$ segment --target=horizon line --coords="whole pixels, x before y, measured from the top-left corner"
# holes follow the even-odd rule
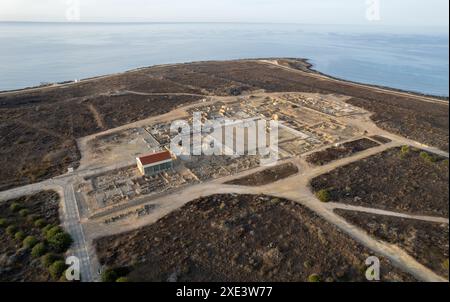
[[[415,28],[419,27],[424,28],[443,28],[448,29],[448,25],[413,25],[391,24],[369,23],[312,23],[290,22],[278,22],[268,21],[264,22],[262,21],[258,22],[244,21],[71,21],[57,20],[51,21],[29,20],[0,20],[0,23],[44,23],[67,24],[137,24],[251,24],[271,24],[278,25],[276,24],[285,25],[324,25],[353,26],[362,26],[383,27],[396,27]]]

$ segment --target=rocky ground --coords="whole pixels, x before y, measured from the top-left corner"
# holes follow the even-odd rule
[[[233,180],[226,183],[231,185],[252,186],[261,186],[283,179],[298,173],[298,168],[294,164],[290,163],[286,163],[281,165],[263,170],[263,171],[252,174],[239,179]]]
[[[345,143],[340,145],[336,147],[331,147],[327,149],[313,153],[307,156],[306,161],[314,165],[318,165],[322,166],[335,160],[343,158],[348,157],[354,154],[374,147],[379,146],[379,144],[371,140],[365,138],[354,141]]]
[[[265,196],[233,195],[210,196],[192,201],[179,210],[168,215],[153,224],[131,232],[99,239],[95,243],[100,262],[107,267],[114,268],[127,273],[128,280],[133,281],[307,281],[311,279],[319,279],[323,281],[365,281],[365,269],[364,262],[371,252],[301,205],[290,201]],[[382,264],[382,281],[407,281],[414,280],[408,275],[400,272],[383,259]]]
[[[337,169],[317,177],[310,182],[314,191],[329,190],[331,197],[331,201],[360,206],[376,208],[412,214],[448,217],[449,209],[449,190],[448,186],[449,180],[449,160],[411,148],[393,148],[381,153]]]
[[[449,275],[449,229],[448,224],[443,224],[427,222],[417,220],[377,215],[365,213],[348,211],[336,209],[335,212],[353,224],[360,227],[376,238],[399,246],[425,266],[427,266],[440,275],[448,279]]]

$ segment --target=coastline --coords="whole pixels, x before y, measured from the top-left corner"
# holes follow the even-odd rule
[[[20,89],[6,90],[0,91],[0,96],[26,92],[38,91],[48,89],[65,87],[96,80],[103,79],[107,79],[111,77],[123,75],[148,69],[167,67],[171,67],[211,62],[223,62],[255,61],[278,60],[290,60],[298,62],[304,65],[305,69],[299,69],[295,67],[289,66],[290,68],[305,72],[316,74],[326,78],[344,83],[354,84],[370,88],[373,88],[410,95],[418,97],[425,97],[447,102],[449,102],[449,96],[443,96],[426,94],[414,91],[404,90],[396,88],[385,86],[365,83],[344,79],[327,74],[321,72],[315,68],[308,58],[269,57],[271,58],[259,58],[243,59],[223,60],[197,61],[178,63],[160,64],[135,68],[120,72],[84,78],[77,81],[64,81],[45,85],[25,87]]]

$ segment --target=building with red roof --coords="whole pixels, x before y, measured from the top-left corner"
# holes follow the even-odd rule
[[[155,175],[161,172],[166,171],[173,168],[173,160],[170,151],[166,150],[146,155],[136,158],[137,162],[137,166],[142,175],[150,176]]]

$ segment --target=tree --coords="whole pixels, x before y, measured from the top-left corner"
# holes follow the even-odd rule
[[[62,228],[58,226],[55,226],[51,228],[46,232],[45,231],[45,236],[47,240],[49,240],[57,234],[60,233],[64,232]]]
[[[61,232],[63,233],[58,233],[53,236],[49,239],[48,240],[49,245],[57,252],[61,253],[67,251],[68,247],[69,248],[73,241],[72,237],[67,233],[65,232]]]

